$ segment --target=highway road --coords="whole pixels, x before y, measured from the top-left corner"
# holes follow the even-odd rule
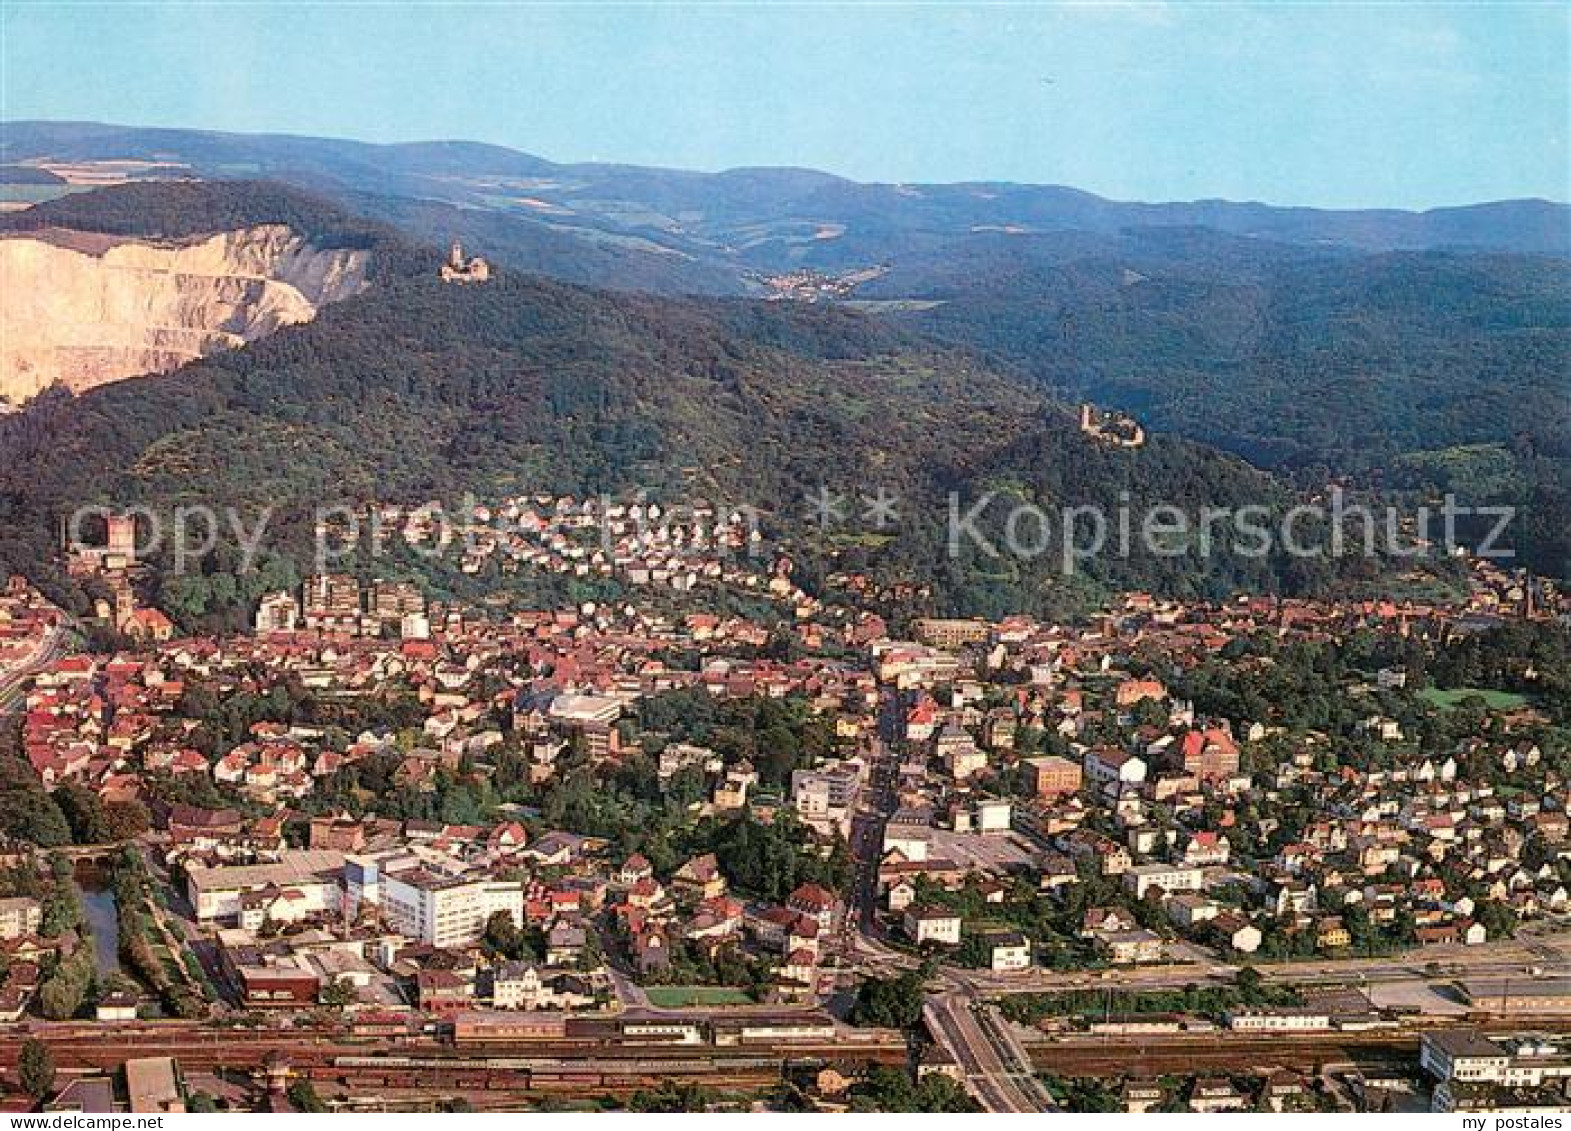
[[[914,960],[880,941],[876,917],[877,873],[881,857],[885,823],[895,807],[894,784],[896,761],[887,742],[881,737],[875,737],[869,749],[869,779],[853,815],[850,843],[855,869],[850,903],[841,928],[841,951],[864,969],[893,973],[915,965]]]

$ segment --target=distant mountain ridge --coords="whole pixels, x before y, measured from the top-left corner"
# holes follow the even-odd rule
[[[708,173],[612,164],[561,164],[501,146],[460,140],[385,144],[286,135],[259,135],[63,122],[0,122],[0,165],[126,160],[153,163],[137,176],[225,179],[275,178],[325,192],[455,205],[472,214],[502,218],[597,248],[667,260],[671,277],[648,271],[642,283],[655,290],[742,294],[758,289],[753,275],[802,268],[832,272],[884,262],[978,231],[1037,233],[1069,230],[1113,234],[1129,228],[1201,227],[1250,238],[1369,251],[1457,248],[1571,256],[1571,205],[1539,200],[1498,201],[1416,212],[1391,209],[1329,210],[1213,200],[1163,203],[1118,202],[1064,186],[982,182],[929,185],[860,183],[827,173],[799,168],[747,168]]]

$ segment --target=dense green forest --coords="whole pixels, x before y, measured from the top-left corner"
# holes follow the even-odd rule
[[[235,507],[248,531],[267,518],[265,576],[236,577],[233,549],[219,549],[202,566],[208,594],[173,610],[187,626],[234,627],[259,591],[303,573],[312,507],[324,504],[489,497],[544,490],[578,493],[636,488],[758,507],[771,533],[795,541],[810,579],[837,564],[935,580],[935,609],[995,613],[1063,608],[1100,586],[1151,588],[1176,594],[1218,596],[1239,587],[1312,593],[1378,576],[1372,563],[1161,554],[1099,555],[1070,583],[1059,577],[1061,529],[1038,556],[995,558],[967,541],[957,557],[948,552],[952,491],[962,510],[991,491],[1002,500],[985,521],[996,539],[1010,505],[1131,507],[1284,507],[1292,500],[1278,483],[1239,460],[1166,436],[1133,451],[1100,447],[1077,432],[1071,413],[1021,381],[878,320],[843,308],[611,294],[505,271],[485,286],[444,285],[435,275],[440,253],[292,189],[240,182],[217,185],[131,186],[72,197],[38,210],[34,220],[130,234],[181,235],[264,220],[297,224],[320,242],[371,248],[374,284],[364,295],[324,309],[315,321],[167,374],[105,386],[79,398],[51,394],[0,422],[0,564],[64,586],[51,569],[59,517],[87,503]],[[806,496],[823,485],[852,495],[882,487],[901,498],[902,525],[889,540],[821,539],[804,521]]]
[[[395,238],[391,229],[334,206],[309,193],[278,184],[255,182],[129,182],[106,190],[63,196],[31,208],[0,216],[0,231],[28,232],[55,227],[107,234],[159,239],[181,239],[260,224],[283,224],[322,247],[371,247]]]
[[[1149,426],[1188,436],[1315,484],[1330,474],[1358,476],[1365,483],[1431,496],[1450,491],[1471,502],[1514,504],[1522,511],[1512,538],[1538,570],[1571,577],[1571,264],[1560,258],[1436,251],[1356,255],[1346,249],[1297,247],[1194,229],[1128,231],[1114,238],[1075,231],[1037,236],[975,235],[896,263],[890,273],[858,292],[865,299],[917,298],[936,305],[896,318],[947,343],[978,347],[993,364],[1015,368],[1063,398],[1085,397],[1132,412]]]
[[[1565,206],[1543,201],[1504,201],[1417,213],[1383,210],[1332,212],[1213,201],[1179,204],[1118,203],[1058,185],[864,185],[807,169],[748,169],[713,175],[612,165],[566,166],[500,147],[453,141],[382,146],[328,139],[140,129],[79,123],[11,123],[6,153],[13,180],[34,172],[13,162],[40,155],[185,161],[210,183],[156,182],[70,196],[0,220],[0,227],[85,226],[103,231],[176,236],[266,219],[289,224],[321,241],[364,246],[397,232],[425,246],[457,238],[503,267],[572,283],[672,295],[757,293],[761,276],[805,266],[830,272],[887,267],[852,296],[932,341],[983,352],[986,369],[1011,369],[1061,400],[1088,398],[1132,412],[1148,426],[1231,452],[1313,489],[1331,473],[1414,501],[1453,492],[1466,502],[1517,507],[1509,538],[1535,570],[1571,578],[1571,267]],[[277,177],[339,202],[331,213],[306,194],[264,199],[255,176]]]

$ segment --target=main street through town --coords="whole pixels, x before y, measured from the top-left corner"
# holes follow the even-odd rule
[[[974,998],[960,990],[931,995],[925,1004],[923,1016],[930,1032],[959,1064],[969,1091],[988,1111],[1020,1113],[1052,1110],[1053,1106],[1042,1085],[1036,1080],[1029,1057],[1005,1036],[988,1006],[978,1006]]]

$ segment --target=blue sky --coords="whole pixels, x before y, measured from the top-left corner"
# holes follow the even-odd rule
[[[1567,131],[1571,108],[1571,8],[1555,4],[1099,3],[964,5],[697,4],[654,5],[226,3],[99,4],[5,1],[0,115],[343,136],[382,141],[462,137],[506,144],[557,160],[607,160],[705,169],[791,163],[879,181],[1009,180],[1067,184],[1123,199],[1248,198],[1282,204],[1423,207],[1520,196],[1571,197]]]

